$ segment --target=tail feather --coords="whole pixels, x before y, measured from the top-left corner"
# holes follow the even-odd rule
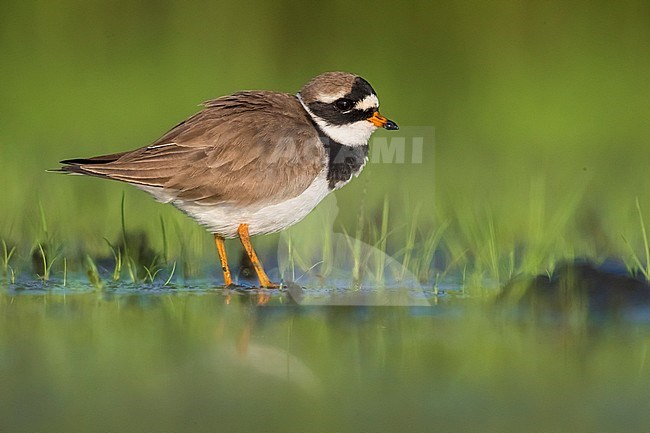
[[[87,158],[80,158],[68,159],[60,161],[61,164],[77,165],[82,164],[102,164],[114,162],[124,155],[124,153],[117,153],[113,154],[103,155]]]
[[[102,155],[89,158],[76,158],[63,160],[59,162],[64,165],[58,169],[47,170],[53,172],[57,172],[73,174],[80,174],[104,178],[109,177],[105,174],[97,172],[91,169],[94,165],[95,167],[114,162],[121,157],[124,153],[115,153],[117,154]]]
[[[63,160],[59,162],[64,165],[58,169],[48,171],[63,173],[83,175],[116,180],[132,184],[156,187],[160,187],[170,180],[170,174],[176,166],[175,162],[168,159],[169,158],[156,161],[150,161],[144,160],[140,162],[132,163],[118,161],[125,153],[119,153],[117,154],[104,155],[88,158],[79,158]]]

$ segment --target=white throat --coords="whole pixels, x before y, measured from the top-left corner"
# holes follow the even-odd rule
[[[303,107],[314,121],[330,139],[344,145],[351,146],[362,146],[367,145],[370,137],[377,128],[373,123],[366,120],[359,121],[345,125],[334,125],[324,120],[313,113],[303,101],[300,94],[298,92],[297,97]]]

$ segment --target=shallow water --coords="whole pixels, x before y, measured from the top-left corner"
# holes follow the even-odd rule
[[[650,424],[650,366],[648,360],[650,326],[642,321],[593,321],[568,318],[540,320],[511,311],[497,311],[487,302],[448,292],[437,297],[426,291],[416,294],[412,305],[381,305],[382,297],[331,289],[303,289],[299,300],[289,291],[225,290],[198,282],[187,287],[113,285],[99,291],[80,283],[65,288],[38,283],[2,287],[0,298],[0,431],[526,431],[616,431],[645,430]],[[354,305],[341,305],[348,299],[364,300]]]

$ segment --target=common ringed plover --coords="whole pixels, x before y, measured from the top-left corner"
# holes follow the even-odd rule
[[[268,91],[243,91],[205,102],[202,110],[176,126],[151,145],[130,151],[87,158],[63,160],[59,171],[112,179],[126,182],[151,194],[159,201],[172,204],[207,228],[214,235],[226,286],[232,283],[223,239],[239,237],[253,265],[262,287],[275,287],[265,272],[250,242],[250,237],[280,231],[302,220],[329,193],[343,186],[360,173],[367,161],[369,137],[378,128],[398,130],[397,124],[380,115],[378,97],[369,83],[358,75],[342,72],[328,72],[315,77],[295,95]]]

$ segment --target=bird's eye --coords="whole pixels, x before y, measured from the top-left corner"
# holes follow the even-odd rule
[[[344,111],[348,111],[352,109],[353,105],[353,101],[349,99],[345,98],[341,98],[335,101],[335,105],[339,110]]]

